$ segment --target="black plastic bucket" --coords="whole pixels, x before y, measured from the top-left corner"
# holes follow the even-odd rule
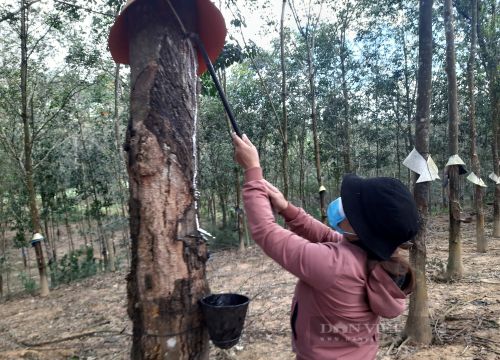
[[[237,344],[241,335],[250,299],[244,295],[229,293],[223,294],[214,294],[207,296],[200,300],[202,310],[206,326],[207,326],[210,338],[214,345],[222,349],[228,349]]]

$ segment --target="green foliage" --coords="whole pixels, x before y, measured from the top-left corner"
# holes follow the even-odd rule
[[[27,247],[28,245],[28,243],[25,237],[25,234],[23,230],[18,230],[15,234],[15,235],[13,239],[13,243],[15,248],[20,248]]]
[[[215,237],[208,241],[210,251],[211,250],[222,250],[226,249],[237,248],[239,244],[238,232],[233,229],[228,227],[223,229],[217,228],[208,228],[207,231]]]
[[[98,268],[96,262],[95,264],[93,249],[92,247],[83,247],[65,255],[56,262],[51,263],[50,266],[52,278],[52,286],[56,286],[62,283],[67,284],[75,280],[82,279],[96,274]]]
[[[22,271],[19,275],[19,278],[22,284],[24,289],[27,293],[31,295],[35,295],[36,291],[38,290],[38,286],[37,282],[26,273]]]
[[[229,42],[225,44],[214,65],[214,69],[225,69],[232,65],[236,63],[241,63],[244,59],[244,54],[241,47],[237,44],[231,43]]]

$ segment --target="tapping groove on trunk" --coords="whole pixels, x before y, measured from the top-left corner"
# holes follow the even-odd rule
[[[194,50],[189,42],[182,36],[175,20],[163,1],[140,2],[128,15],[135,20],[129,24],[131,36],[130,50],[131,66],[131,114],[125,147],[128,152],[128,168],[130,187],[130,227],[132,243],[131,271],[128,277],[128,312],[134,324],[131,359],[208,359],[208,338],[202,323],[198,300],[209,292],[205,274],[205,263],[207,259],[206,244],[197,232],[194,179],[195,155],[194,137],[197,101],[197,82]],[[179,11],[189,26],[195,4],[194,0],[182,2],[182,7]]]

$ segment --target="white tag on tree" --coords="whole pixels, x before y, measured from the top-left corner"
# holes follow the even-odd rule
[[[433,178],[432,180],[440,179],[439,174],[438,176],[439,170],[437,166],[430,155],[429,156],[427,160],[427,163],[429,171],[431,174]]]
[[[445,164],[445,168],[449,166],[456,165],[459,167],[459,175],[463,175],[467,173],[467,170],[466,170],[464,161],[460,158],[458,154],[457,154],[450,156],[446,165]]]
[[[418,183],[431,181],[439,179],[438,173],[438,169],[435,163],[430,155],[426,161],[422,155],[414,148],[407,158],[403,161],[403,165],[405,166],[414,172],[420,175],[416,182]]]
[[[487,186],[482,179],[477,176],[477,175],[473,173],[475,172],[471,172],[467,177],[466,179],[476,185],[483,187],[487,187]]]
[[[457,165],[465,165],[464,161],[460,158],[458,154],[456,154],[451,156],[450,157],[446,165],[444,166]]]
[[[500,179],[496,174],[492,172],[489,176],[490,179],[494,181],[497,185],[500,184]]]

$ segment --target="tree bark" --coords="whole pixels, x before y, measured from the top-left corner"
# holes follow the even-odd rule
[[[207,247],[197,230],[197,217],[195,203],[195,144],[197,99],[196,54],[191,44],[182,34],[173,14],[166,6],[164,1],[153,0],[139,3],[127,13],[130,33],[131,97],[131,116],[127,133],[126,148],[128,155],[130,226],[132,245],[131,271],[128,277],[128,312],[133,322],[133,343],[131,353],[131,359],[208,359],[208,337],[202,322],[198,300],[209,292],[205,272],[205,264],[207,257]],[[189,30],[193,28],[195,0],[176,2],[180,14]]]
[[[289,188],[289,175],[288,152],[288,122],[286,100],[287,102],[287,94],[286,77],[285,56],[284,51],[285,45],[284,22],[285,17],[286,1],[288,0],[283,0],[280,23],[280,59],[282,78],[281,91],[282,113],[282,161],[283,183],[283,194],[285,198],[288,198]]]
[[[318,190],[320,205],[321,222],[326,223],[327,220],[326,215],[326,206],[325,201],[326,191],[323,184],[319,141],[316,106],[315,85],[315,73],[312,54],[314,47],[314,37],[310,33],[305,39],[307,50],[307,56],[308,74],[310,93],[311,117],[312,130],[314,145],[315,162],[316,172],[316,177],[318,184]]]
[[[222,221],[221,228],[224,229],[227,227],[227,204],[226,200],[227,196],[225,193],[223,193],[224,190],[219,189],[218,193],[219,199],[219,204],[221,208],[222,216]]]
[[[406,42],[406,36],[403,28],[402,33],[402,40],[404,59],[404,77],[405,99],[405,103],[407,122],[407,132],[408,146],[407,151],[409,152],[413,149],[414,145],[414,138],[412,132],[412,102],[410,96],[410,79],[411,75],[409,71],[408,60],[408,50]]]
[[[245,248],[245,240],[243,234],[244,229],[243,224],[243,210],[241,207],[241,200],[240,193],[241,195],[240,178],[240,166],[234,168],[235,178],[235,189],[236,197],[235,212],[237,224],[237,228],[239,241],[239,250],[244,252]]]
[[[414,195],[421,221],[420,228],[410,252],[410,261],[415,271],[416,279],[416,287],[410,298],[409,311],[404,333],[414,341],[421,344],[429,344],[432,340],[432,333],[430,324],[426,278],[426,247],[428,212],[428,195],[430,186],[430,182],[416,183],[415,175],[413,179],[414,187]],[[431,82],[432,76],[432,0],[420,0],[419,13],[419,59],[417,101],[415,147],[418,152],[427,159],[429,154],[429,140],[430,106],[432,86]]]
[[[1,245],[2,252],[0,258],[0,298],[3,298],[4,294],[3,277],[7,272],[8,267],[8,263],[6,247],[6,235],[5,237],[6,226],[8,221],[6,220],[4,225],[3,219],[0,218],[0,238],[2,246]],[[0,215],[4,215],[4,201],[3,197],[0,197]]]
[[[125,205],[125,196],[126,191],[123,184],[126,182],[126,177],[123,170],[125,162],[122,140],[120,134],[120,108],[119,104],[120,100],[120,64],[116,64],[115,68],[114,91],[114,128],[115,136],[116,158],[118,178],[117,180],[118,184],[120,205],[123,219],[127,219],[127,213]],[[128,234],[128,229],[124,226],[122,229],[122,234],[124,243],[129,244]],[[127,246],[126,253],[129,258],[129,246]]]
[[[350,118],[349,97],[347,85],[347,71],[346,67],[347,53],[346,39],[347,25],[347,20],[344,20],[341,31],[341,45],[340,54],[341,72],[342,82],[343,104],[344,115],[343,130],[343,148],[344,170],[345,173],[351,173],[353,169],[351,154],[350,140],[351,136],[350,123]]]
[[[458,153],[458,126],[459,124],[457,90],[454,23],[451,0],[444,0],[444,16],[446,40],[446,69],[448,84],[448,112],[449,136],[448,151],[449,157]],[[461,237],[460,228],[461,223],[460,218],[461,208],[460,204],[459,173],[459,165],[451,165],[448,167],[449,185],[449,252],[447,268],[447,278],[450,280],[457,280],[461,278],[463,274]]]
[[[102,258],[107,269],[108,270],[114,272],[115,270],[115,258],[111,239],[105,236],[102,221],[101,207],[98,192],[96,186],[96,178],[93,167],[89,160],[89,154],[84,137],[81,119],[77,118],[79,126],[79,132],[82,149],[84,153],[84,160],[82,163],[82,171],[84,175],[87,168],[91,184],[90,184],[94,205],[93,216],[96,220],[97,226],[97,231]],[[88,165],[85,167],[85,162]],[[85,183],[85,176],[83,178]],[[90,220],[89,225],[90,227]]]
[[[496,1],[491,1],[491,23],[487,25],[490,31],[485,31],[482,23],[482,19],[487,17],[482,15],[485,11],[480,0],[478,0],[478,12],[477,31],[480,53],[488,81],[488,86],[490,101],[490,114],[492,134],[491,143],[493,166],[494,173],[498,176],[500,172],[498,149],[500,140],[500,124],[500,87],[498,73],[498,46],[496,18]],[[496,185],[495,189],[493,207],[493,237],[500,237],[500,185]]]
[[[306,124],[306,120],[304,119],[301,125],[301,133],[299,139],[299,190],[300,206],[305,208],[305,204],[306,200],[305,199],[305,147],[307,128]]]
[[[478,155],[477,142],[476,106],[474,93],[475,89],[475,76],[474,74],[477,43],[477,0],[471,0],[471,19],[470,46],[469,57],[467,67],[467,83],[469,103],[469,120],[471,143],[470,154],[472,171],[479,177],[481,177],[481,169]],[[476,248],[478,252],[487,252],[487,239],[484,230],[484,216],[483,199],[484,193],[482,187],[478,185],[474,185],[474,205],[476,216]]]
[[[21,113],[23,124],[24,150],[24,165],[25,175],[29,204],[30,216],[34,233],[41,233],[41,228],[40,219],[36,201],[36,193],[34,185],[32,157],[32,150],[33,146],[31,138],[31,132],[27,107],[28,87],[27,89],[28,66],[27,40],[28,34],[28,28],[27,30],[29,4],[27,4],[25,0],[21,0],[21,32],[20,36],[21,40],[21,98],[22,108]],[[40,281],[40,296],[47,296],[49,292],[47,273],[41,242],[35,244],[36,257],[39,271]]]

